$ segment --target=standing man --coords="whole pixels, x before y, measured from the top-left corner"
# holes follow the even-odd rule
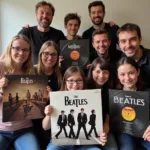
[[[81,21],[81,17],[76,13],[69,13],[65,16],[64,21],[64,25],[67,32],[66,39],[69,40],[74,40],[81,39],[81,37],[77,36],[78,31],[80,27]]]
[[[68,125],[70,128],[70,130],[69,137],[70,139],[72,134],[73,138],[75,138],[75,134],[73,128],[73,127],[75,124],[74,115],[73,117],[74,111],[72,108],[70,111],[70,114],[68,116]]]
[[[138,64],[140,68],[140,74],[142,78],[145,83],[146,88],[150,89],[150,50],[149,50],[145,48],[141,45],[142,39],[140,27],[138,25],[130,23],[126,23],[128,24],[125,24],[119,29],[117,33],[119,41],[119,45],[123,53],[128,57],[132,57]]]
[[[60,126],[60,130],[55,136],[57,140],[59,135],[62,131],[63,128],[66,138],[67,136],[68,138],[65,126],[67,125],[67,116],[65,115],[63,109],[61,112],[61,115],[59,115],[57,123],[58,126]]]
[[[85,135],[87,140],[90,140],[87,133],[86,126],[87,120],[87,116],[84,112],[84,108],[81,108],[81,113],[78,114],[78,119],[77,117],[78,125],[78,129],[76,137],[76,139],[78,139],[80,132],[81,128],[83,128]]]
[[[55,9],[53,5],[50,2],[42,1],[38,3],[37,4],[35,7],[35,11],[38,24],[39,25],[27,28],[23,28],[20,32],[19,30],[19,34],[22,34],[28,37],[30,40],[32,44],[33,52],[33,58],[34,64],[37,64],[38,60],[38,57],[39,51],[43,43],[49,40],[52,40],[58,44],[60,39],[61,40],[64,39],[64,35],[62,31],[56,29],[50,26],[53,19],[54,13],[55,13]]]
[[[93,31],[97,30],[106,29],[110,35],[111,43],[110,48],[111,46],[111,55],[113,55],[118,58],[119,57],[121,56],[119,55],[117,50],[116,49],[116,45],[118,41],[117,38],[117,30],[120,28],[116,25],[110,26],[110,24],[104,22],[105,12],[105,6],[102,1],[94,1],[90,3],[88,7],[89,12],[89,16],[93,24],[94,25],[85,31],[83,33],[82,37],[85,39],[89,39],[90,41],[90,52],[94,51],[94,48],[92,46],[92,37]]]
[[[95,137],[98,138],[99,136],[98,135],[95,127],[96,123],[96,119],[95,110],[94,109],[90,112],[93,114],[90,115],[89,124],[90,126],[91,124],[91,128],[88,134],[88,136],[91,136],[92,131],[94,130],[95,134]]]

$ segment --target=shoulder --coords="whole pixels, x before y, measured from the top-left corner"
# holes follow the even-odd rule
[[[50,30],[48,31],[58,33],[60,34],[62,34],[64,33],[60,30],[53,27],[50,27]]]
[[[92,33],[94,30],[93,26],[91,27],[83,32],[82,38],[83,37],[84,39],[86,35],[87,37],[87,35]]]

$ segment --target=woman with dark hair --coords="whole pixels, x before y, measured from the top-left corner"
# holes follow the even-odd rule
[[[105,142],[103,144],[103,149],[106,150],[118,150],[116,142],[113,136],[110,132],[109,125],[109,105],[108,88],[109,88],[113,85],[112,84],[110,72],[110,67],[107,61],[101,58],[98,58],[93,61],[93,62],[88,73],[87,84],[87,88],[92,89],[99,89],[99,87],[102,91],[102,104],[103,122],[103,132],[104,133],[100,134],[100,139],[104,137],[102,136],[106,136]]]

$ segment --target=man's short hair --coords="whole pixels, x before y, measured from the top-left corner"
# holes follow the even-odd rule
[[[68,21],[73,20],[77,20],[79,24],[80,27],[81,21],[81,17],[76,13],[69,13],[65,16],[64,20],[64,24],[67,25]]]
[[[94,37],[97,35],[99,35],[106,34],[109,40],[111,40],[110,37],[109,32],[106,30],[104,29],[100,30],[98,29],[94,31],[92,35],[92,41],[94,41]]]
[[[38,8],[42,6],[46,6],[45,5],[50,7],[50,8],[52,11],[52,16],[54,16],[55,10],[54,6],[49,2],[43,1],[39,2],[38,2],[35,7],[35,11],[37,12]]]
[[[128,31],[126,32],[131,31],[136,31],[139,38],[141,38],[141,31],[139,26],[135,24],[131,23],[127,23],[122,26],[120,28],[117,32],[117,35],[119,39],[119,34],[122,32]]]
[[[91,110],[92,115],[95,111],[94,108],[93,110]]]
[[[104,14],[105,12],[105,6],[103,2],[101,1],[95,1],[91,2],[88,6],[89,14],[91,13],[91,7],[100,6],[102,7]]]
[[[64,113],[66,111],[62,110],[61,113]]]
[[[81,108],[81,112],[83,110],[84,112],[84,108]]]
[[[74,112],[74,109],[72,109],[71,108],[70,113]]]

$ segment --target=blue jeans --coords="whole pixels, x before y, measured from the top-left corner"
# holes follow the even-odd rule
[[[69,145],[52,145],[52,139],[48,145],[46,150],[99,150],[101,149],[93,145],[89,145],[85,146],[84,145],[78,146],[80,145],[75,146]]]
[[[148,150],[150,150],[150,142],[146,141],[145,142],[143,138],[138,138],[125,134],[121,134],[117,136],[118,142],[119,142],[119,146],[120,150],[135,150],[136,149],[136,145],[137,143],[142,145],[142,146]]]
[[[27,129],[23,129],[14,131],[0,131],[0,150],[7,150],[9,146],[12,142],[14,142],[14,146],[16,150],[40,150],[40,148],[37,140],[36,137],[33,132],[32,128],[25,128]]]

